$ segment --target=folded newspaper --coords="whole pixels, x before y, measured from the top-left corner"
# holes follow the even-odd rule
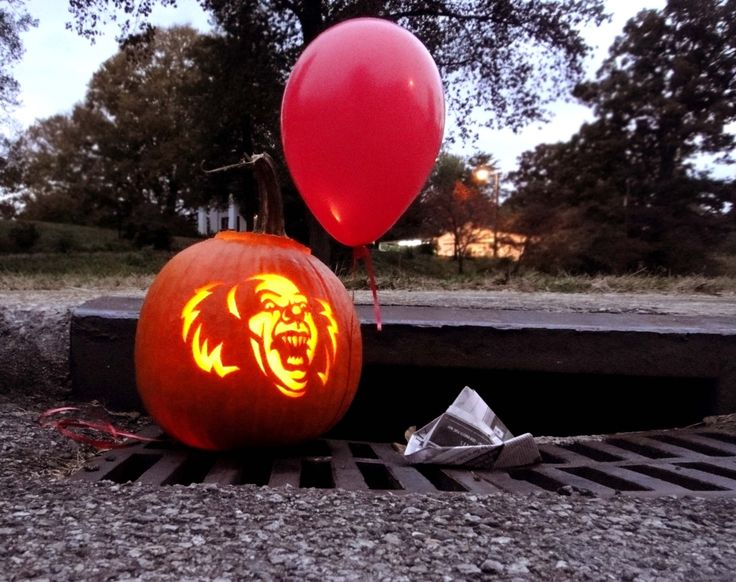
[[[427,464],[456,465],[484,469],[498,469],[527,465],[541,460],[537,445],[532,435],[528,433],[515,437],[477,393],[469,387],[465,387],[445,413],[415,432],[410,438],[404,454],[407,461],[411,464]]]

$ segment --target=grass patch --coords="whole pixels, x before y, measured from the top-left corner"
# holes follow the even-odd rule
[[[372,255],[379,290],[443,290],[449,292],[459,290],[580,293],[736,294],[736,256],[730,255],[719,258],[724,275],[718,277],[690,276],[668,276],[643,273],[617,276],[551,275],[522,269],[512,270],[513,265],[503,260],[483,259],[466,259],[463,274],[458,274],[457,263],[451,259],[414,252],[385,252],[374,251]],[[119,239],[115,231],[90,227],[36,222],[35,226],[39,235],[29,252],[4,252],[0,243],[0,290],[62,289],[75,287],[92,288],[128,287],[145,289],[163,266],[177,251],[133,250],[129,241]],[[361,264],[356,271],[346,269],[338,273],[348,289],[368,289],[368,281]],[[8,244],[10,230],[17,222],[0,221],[0,240]],[[177,250],[192,244],[198,239],[174,239]]]
[[[33,225],[39,236],[28,251],[34,253],[55,253],[117,251],[133,250],[130,241],[119,238],[117,232],[113,230],[85,226],[34,221],[0,221],[0,252],[11,252],[19,250],[14,245],[12,233],[22,224]]]
[[[0,254],[0,290],[55,289],[74,287],[147,287],[155,275],[171,257],[173,253],[146,250],[141,251],[13,254]]]
[[[12,253],[20,251],[24,251],[30,254],[43,253],[57,253],[62,254],[92,252],[120,252],[136,250],[131,241],[120,237],[117,231],[109,229],[77,225],[36,221],[16,221],[0,220],[0,253]],[[37,237],[28,249],[22,249],[18,248],[16,237],[18,231],[21,226],[28,226],[35,230]],[[179,250],[198,241],[199,239],[183,237],[173,237],[173,250]]]
[[[622,275],[573,275],[567,274],[551,275],[521,268],[514,273],[510,264],[502,260],[484,259],[466,259],[463,275],[457,273],[457,264],[453,259],[424,255],[404,255],[400,253],[374,252],[373,257],[378,289],[423,290],[482,290],[495,291],[506,290],[522,292],[591,293],[654,293],[677,294],[725,294],[736,293],[736,261],[732,261],[734,269],[724,269],[725,275],[714,277],[707,277],[699,275],[679,276],[670,276],[641,273]],[[345,272],[340,275],[348,289],[368,289],[368,281],[362,265],[356,272]]]

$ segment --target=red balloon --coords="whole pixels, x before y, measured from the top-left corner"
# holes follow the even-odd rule
[[[438,70],[430,54],[417,38],[404,29],[388,21],[372,18],[360,18],[341,23],[327,30],[310,44],[296,63],[286,87],[281,110],[281,130],[287,164],[301,194],[314,215],[332,236],[345,245],[356,246],[373,242],[391,228],[421,190],[433,166],[442,141],[445,110],[442,84]]]

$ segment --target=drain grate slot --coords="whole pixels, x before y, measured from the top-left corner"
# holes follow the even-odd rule
[[[159,450],[164,451],[175,450],[179,449],[181,445],[171,440],[165,435],[161,435],[155,440],[151,442],[146,443],[141,447],[147,450],[152,450],[156,451]]]
[[[378,459],[379,457],[370,444],[366,443],[349,442],[348,445],[350,451],[353,457],[357,458],[370,459]]]
[[[688,430],[614,435],[604,440],[580,440],[566,444],[539,444],[544,463],[532,466],[486,471],[431,465],[409,465],[401,452],[388,443],[353,440],[318,439],[302,445],[273,448],[254,447],[235,451],[209,452],[190,449],[161,435],[157,426],[144,428],[145,435],[161,438],[157,443],[135,444],[120,452],[101,454],[72,476],[76,480],[90,481],[109,480],[119,483],[135,481],[151,485],[193,484],[244,485],[364,491],[487,493],[500,490],[515,493],[547,491],[563,494],[582,492],[604,496],[617,494],[636,496],[685,495],[695,492],[704,497],[736,496],[736,433]]]
[[[672,458],[673,454],[645,444],[621,438],[611,438],[604,441],[606,443],[627,451],[652,459],[657,459]]]
[[[293,458],[314,457],[319,458],[330,457],[332,453],[328,443],[323,440],[313,440],[298,445],[286,446],[273,449],[273,453],[283,458]]]
[[[109,480],[121,484],[139,479],[143,474],[160,460],[163,456],[155,454],[140,454],[136,453],[129,456],[102,477],[102,479]]]
[[[513,470],[509,471],[509,475],[513,479],[527,482],[548,491],[555,492],[567,484],[563,482],[538,472],[532,469],[523,469],[519,470]]]
[[[662,467],[650,466],[635,465],[631,466],[625,466],[626,469],[633,471],[674,484],[692,491],[724,491],[725,489],[716,485],[699,480],[694,478],[679,474],[675,471],[666,469]]]
[[[730,444],[736,445],[736,436],[723,433],[713,432],[700,432],[699,435],[715,440]]]
[[[369,489],[378,490],[401,490],[402,486],[386,466],[380,463],[371,463],[355,462]]]
[[[623,460],[623,458],[592,447],[579,442],[563,445],[562,448],[600,462],[614,462]]]
[[[430,465],[416,465],[416,470],[428,480],[435,487],[441,491],[467,491],[467,488],[448,475],[439,467]]]
[[[565,467],[559,469],[561,470],[618,491],[651,491],[651,489],[643,486],[610,474],[597,468],[584,466],[580,467]]]
[[[732,456],[727,452],[711,446],[689,440],[685,438],[671,435],[659,434],[651,435],[648,438],[697,452],[708,456],[723,457]]]
[[[196,483],[201,483],[212,468],[216,458],[210,454],[192,454],[185,459],[173,473],[162,482],[163,485],[183,485],[187,486]]]
[[[693,469],[719,476],[734,480],[736,481],[736,470],[721,466],[703,462],[681,462],[676,465],[692,469]]]
[[[321,460],[306,459],[302,460],[299,484],[300,487],[305,488],[333,489],[335,485],[332,469],[332,463],[328,460]]]
[[[553,454],[548,451],[544,448],[540,446],[539,450],[542,461],[542,463],[547,464],[563,464],[567,462],[567,460],[559,456]]]
[[[254,457],[249,459],[246,459],[236,481],[237,484],[246,484],[260,486],[266,486],[269,482],[272,470],[272,461],[266,458]]]

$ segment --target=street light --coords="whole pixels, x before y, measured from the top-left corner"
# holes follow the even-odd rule
[[[498,213],[500,189],[500,171],[482,165],[477,167],[473,171],[473,176],[476,182],[480,184],[488,184],[492,175],[493,177],[493,207],[492,220],[493,242],[493,257],[497,259],[498,251]]]

